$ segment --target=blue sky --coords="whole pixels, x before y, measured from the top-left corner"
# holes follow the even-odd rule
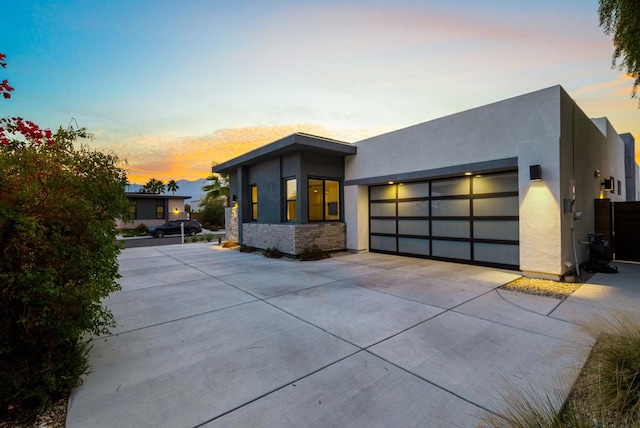
[[[618,131],[640,136],[640,111],[630,95],[632,80],[611,66],[612,43],[598,26],[596,0],[514,1],[182,1],[48,1],[8,0],[3,7],[0,52],[7,53],[7,69],[1,71],[15,89],[11,100],[0,104],[0,116],[22,116],[47,127],[66,126],[73,118],[96,135],[91,147],[113,151],[127,160],[132,182],[144,182],[153,177],[160,179],[205,178],[212,162],[221,162],[240,153],[298,130],[349,142],[561,83],[589,117],[608,116]]]

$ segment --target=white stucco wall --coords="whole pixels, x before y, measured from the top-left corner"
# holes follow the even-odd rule
[[[347,181],[414,171],[433,169],[478,162],[517,157],[520,174],[519,182],[520,204],[520,262],[526,269],[538,272],[560,272],[561,246],[559,231],[561,226],[559,208],[560,194],[559,181],[560,101],[561,87],[556,86],[546,89],[495,103],[357,142],[358,154],[345,160]],[[353,216],[347,219],[347,245],[351,250],[355,242],[361,246],[363,241],[368,239],[368,220]],[[543,172],[544,182],[532,183],[529,179],[529,165],[541,164]],[[361,206],[367,206],[367,198],[359,199],[357,212],[365,212]]]
[[[345,159],[346,182],[399,174],[516,157],[519,171],[520,231],[520,267],[527,275],[556,278],[575,268],[574,234],[578,263],[588,258],[587,246],[582,243],[594,229],[593,200],[600,197],[601,181],[611,176],[615,178],[616,193],[605,192],[602,196],[619,202],[625,199],[624,144],[607,119],[589,119],[559,85],[535,92],[420,124],[358,142],[358,154]],[[368,249],[368,185],[345,186],[345,201],[358,201],[346,208],[347,248],[354,250]],[[574,220],[574,212],[563,212],[564,199],[572,200],[575,183],[575,210],[583,213],[582,220]],[[529,177],[529,165],[542,165],[542,181],[532,182]],[[596,169],[602,173],[600,177],[593,176]],[[623,185],[618,196],[618,181]]]

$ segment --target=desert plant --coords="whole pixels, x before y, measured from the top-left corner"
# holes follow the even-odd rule
[[[572,427],[576,428],[611,427],[640,427],[640,315],[633,309],[627,310],[621,309],[603,316],[593,317],[583,324],[583,329],[597,341],[562,411],[558,405],[565,399],[562,387],[540,394],[511,387],[505,396],[506,408],[499,414],[487,414],[483,417],[484,427]]]
[[[304,248],[302,254],[301,252],[300,259],[303,261],[311,261],[325,259],[330,257],[329,253],[323,250],[318,246],[314,244],[313,246]]]
[[[205,238],[207,242],[211,242],[213,239],[213,235],[211,234],[207,234],[205,237]]]
[[[284,255],[275,247],[268,247],[268,248],[264,250],[263,254],[265,257],[272,258],[280,258]]]

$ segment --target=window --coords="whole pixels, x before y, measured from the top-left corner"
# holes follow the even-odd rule
[[[257,185],[252,185],[250,186],[251,194],[251,220],[253,221],[257,221],[258,217],[258,196]]]
[[[336,180],[308,179],[309,206],[309,221],[334,221],[340,219],[340,209],[339,205],[340,197],[340,182]]]
[[[286,203],[286,221],[296,221],[297,217],[297,180],[294,178],[285,181]]]
[[[162,200],[157,200],[156,203],[156,219],[163,219],[165,218],[164,209],[164,201]]]
[[[135,220],[137,217],[137,201],[135,200],[129,200],[129,210],[130,218],[131,220]]]
[[[620,195],[621,195],[621,182],[619,179],[617,182],[617,194]]]

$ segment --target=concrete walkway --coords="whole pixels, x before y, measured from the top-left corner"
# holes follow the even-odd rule
[[[125,249],[120,258],[122,291],[111,295],[107,302],[118,323],[111,336],[95,338],[90,356],[92,371],[70,398],[66,427],[395,427],[474,426],[485,411],[501,410],[510,385],[543,392],[561,377],[566,394],[585,359],[592,341],[574,324],[581,317],[615,307],[617,298],[640,305],[640,265],[620,265],[620,275],[599,274],[561,305],[558,300],[495,289],[519,276],[515,272],[393,256],[365,253],[312,262],[267,259],[258,254],[245,254],[206,243]]]

